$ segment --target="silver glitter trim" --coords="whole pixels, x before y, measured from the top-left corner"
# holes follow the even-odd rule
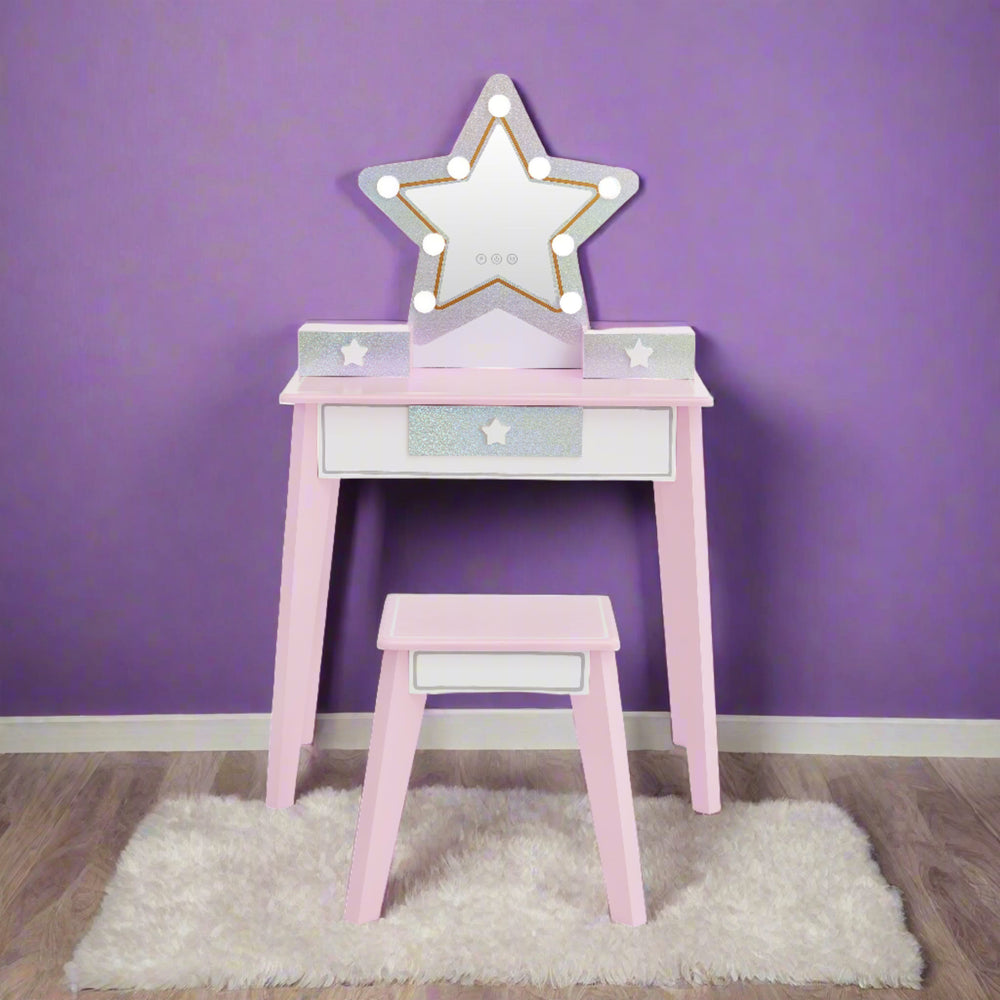
[[[410,334],[406,324],[387,324],[381,327],[373,324],[333,324],[307,323],[298,330],[298,369],[302,376],[342,376],[357,377],[406,376],[410,370]],[[359,365],[346,363],[342,349],[356,340],[360,348],[366,348]]]
[[[583,378],[633,378],[689,380],[695,378],[695,331],[689,327],[633,327],[585,331],[583,338]],[[645,366],[639,365],[632,367],[628,349],[632,349],[640,340],[643,347],[652,349]]]
[[[582,407],[416,405],[408,407],[408,453],[413,456],[505,456],[528,457],[580,457],[582,453]],[[488,444],[483,427],[490,425],[494,419],[510,429],[505,434],[506,444]]]

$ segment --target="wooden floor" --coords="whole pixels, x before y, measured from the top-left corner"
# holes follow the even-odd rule
[[[919,939],[928,963],[924,990],[865,990],[821,985],[798,987],[751,983],[674,990],[591,986],[557,990],[524,987],[388,986],[212,991],[119,992],[85,991],[83,1000],[169,997],[181,1000],[222,996],[230,1000],[530,1000],[623,1000],[679,997],[688,1000],[774,1000],[778,998],[993,1000],[1000,997],[1000,760],[910,759],[723,754],[723,799],[749,801],[781,797],[837,801],[870,833],[884,876],[904,892],[909,927]],[[0,999],[5,1000],[54,1000],[72,995],[61,981],[61,969],[98,910],[104,888],[119,855],[141,818],[163,797],[204,792],[263,799],[267,755],[255,752],[223,753],[138,753],[0,756]],[[584,791],[582,771],[575,751],[418,751],[411,784],[452,784]],[[629,754],[634,791],[646,795],[687,794],[683,752]],[[362,783],[365,751],[310,751],[300,781],[301,792],[323,786],[345,788]]]

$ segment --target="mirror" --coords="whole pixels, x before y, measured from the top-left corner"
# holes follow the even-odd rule
[[[590,326],[577,255],[578,246],[634,195],[638,188],[638,175],[626,169],[548,156],[510,78],[499,73],[488,80],[449,156],[372,166],[360,173],[359,186],[420,248],[409,313],[413,366],[502,367],[580,367],[581,333]]]

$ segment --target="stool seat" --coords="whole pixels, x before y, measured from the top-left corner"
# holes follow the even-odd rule
[[[543,652],[597,650],[617,651],[620,643],[610,600],[607,596],[577,595],[390,594],[386,599],[376,645],[380,650],[425,649],[439,651],[522,651]]]
[[[391,863],[428,690],[544,690],[547,681],[570,696],[612,921],[635,926],[645,923],[646,913],[615,655],[620,644],[610,600],[604,595],[490,595],[390,594],[385,601],[377,643],[383,654],[370,744],[346,898],[345,920],[361,924],[381,917]],[[421,681],[415,668],[423,657],[428,673]]]

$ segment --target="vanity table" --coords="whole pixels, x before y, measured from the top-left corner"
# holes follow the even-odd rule
[[[584,379],[579,370],[426,369],[402,377],[330,378],[294,375],[279,398],[294,409],[281,584],[267,804],[280,809],[292,804],[300,747],[313,738],[339,488],[341,478],[477,478],[650,480],[653,486],[673,742],[686,747],[693,808],[703,814],[720,810],[701,410],[714,402],[701,380]],[[487,454],[409,454],[415,412],[418,431],[435,427],[438,414],[459,441],[464,422],[479,431],[495,418],[512,442],[520,424],[532,424],[533,451],[565,449],[579,438],[579,455],[509,455],[498,441]],[[450,440],[442,434],[440,445],[421,449],[446,452]],[[302,714],[284,710],[285,705],[312,706]],[[550,440],[546,427],[559,427]]]
[[[267,805],[282,809],[293,802],[299,749],[313,739],[339,486],[341,478],[452,478],[650,481],[653,487],[673,740],[687,749],[693,807],[704,814],[720,809],[701,412],[714,401],[694,369],[695,333],[689,326],[591,326],[577,248],[637,194],[639,176],[628,168],[552,156],[546,150],[510,77],[497,73],[488,79],[449,155],[370,166],[359,173],[360,190],[419,248],[408,318],[405,323],[307,323],[299,329],[299,368],[279,398],[293,413],[267,792]]]

